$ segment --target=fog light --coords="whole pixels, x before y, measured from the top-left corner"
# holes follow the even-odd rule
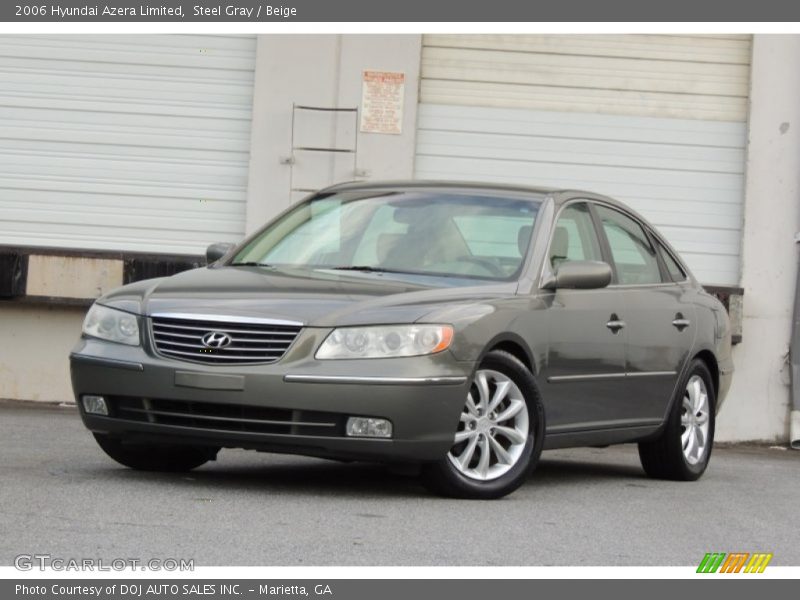
[[[346,427],[346,432],[348,436],[357,437],[367,437],[392,438],[392,426],[391,422],[385,419],[357,417],[350,417],[347,422]]]
[[[82,398],[83,406],[86,413],[108,416],[108,410],[106,402],[103,396],[91,395],[84,395]]]

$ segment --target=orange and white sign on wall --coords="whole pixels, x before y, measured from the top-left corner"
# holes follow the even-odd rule
[[[405,76],[403,72],[364,70],[362,80],[362,98],[360,128],[361,133],[402,134],[402,126]]]

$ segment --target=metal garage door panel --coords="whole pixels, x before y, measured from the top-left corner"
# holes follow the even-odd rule
[[[701,282],[726,285],[738,283],[746,134],[744,123],[654,118],[422,104],[419,109],[419,126],[415,175],[419,178],[485,181],[586,189],[614,196],[630,204],[651,220],[680,251]]]
[[[253,36],[7,36],[0,38],[0,75],[5,83],[0,90],[0,239],[4,243],[156,252],[199,253],[210,241],[235,241],[243,236],[256,42]]]
[[[432,79],[556,87],[608,89],[706,95],[746,96],[749,77],[748,69],[736,64],[725,64],[694,61],[669,61],[634,58],[564,55],[543,53],[533,62],[529,53],[459,48],[426,48],[422,64],[426,79]]]
[[[617,128],[619,120],[598,118],[596,114],[574,112],[513,110],[492,109],[484,106],[475,107],[483,110],[472,110],[468,107],[456,106],[438,106],[434,104],[422,104],[426,108],[418,114],[418,126],[420,131],[433,130],[543,136],[558,138],[563,137],[565,127],[580,128],[582,138],[597,140],[611,140],[630,141],[631,130],[635,130],[635,141],[643,140],[650,143],[676,144],[694,146],[689,142],[695,133],[702,134],[705,144],[723,148],[740,147],[742,124],[737,128],[732,128],[730,123],[684,119],[657,119],[644,117],[628,116],[625,121],[626,126],[622,131]]]
[[[421,103],[486,106],[729,121],[742,121],[746,118],[751,44],[750,36],[576,35],[427,35],[423,37]]]
[[[433,34],[425,36],[425,47],[488,49],[516,52],[543,53],[568,55],[610,57],[634,57],[672,61],[713,62],[724,64],[750,64],[750,35],[611,35],[509,35],[495,34],[447,35]]]
[[[648,141],[644,142],[583,139],[579,147],[570,139],[502,134],[421,130],[418,134],[418,143],[435,155],[468,157],[476,155],[475,136],[479,135],[481,139],[480,156],[500,160],[520,160],[624,167],[634,164],[638,167],[681,169],[692,168],[698,161],[721,173],[740,173],[745,151],[739,148],[722,148],[710,146],[698,146],[654,144]]]
[[[707,283],[738,284],[739,273],[746,131],[752,37],[747,35],[424,35],[423,39],[416,177],[477,180],[589,189],[621,198],[650,218],[682,253],[700,279]]]
[[[459,104],[471,106],[478,104],[487,106],[525,108],[560,111],[569,110],[580,112],[597,112],[616,114],[723,120],[739,120],[746,111],[748,100],[735,96],[720,96],[672,94],[608,89],[586,89],[577,95],[573,88],[551,86],[538,88],[514,84],[471,82],[442,82],[434,80],[422,80],[422,95],[428,102],[446,104]]]
[[[454,175],[471,173],[474,179],[501,181],[530,182],[532,175],[538,178],[545,177],[553,187],[589,189],[607,188],[611,184],[616,189],[635,194],[645,193],[644,189],[651,190],[655,197],[670,197],[674,194],[681,194],[675,199],[689,199],[703,202],[707,197],[720,198],[730,197],[730,193],[742,189],[743,175],[681,171],[681,179],[675,179],[675,170],[644,168],[627,168],[609,167],[581,164],[563,164],[548,162],[533,162],[517,160],[498,160],[476,157],[466,158],[428,155],[423,167],[443,174],[450,173]],[[422,171],[418,169],[417,174],[421,175]],[[576,182],[583,182],[577,187]]]

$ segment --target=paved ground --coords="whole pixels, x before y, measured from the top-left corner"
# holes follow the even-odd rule
[[[431,496],[411,477],[394,475],[382,467],[225,450],[217,461],[186,476],[139,473],[122,468],[105,457],[81,424],[74,408],[31,408],[14,404],[0,404],[0,565],[10,565],[17,554],[47,553],[58,557],[194,558],[197,565],[696,565],[707,551],[772,551],[774,565],[800,565],[797,525],[800,453],[757,447],[716,448],[709,470],[701,481],[693,484],[652,481],[643,476],[634,446],[547,452],[530,481],[512,496],[497,502],[450,501]]]

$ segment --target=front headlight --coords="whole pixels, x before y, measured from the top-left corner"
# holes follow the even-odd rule
[[[94,304],[90,309],[84,321],[82,331],[85,335],[109,341],[131,345],[140,345],[138,318],[132,314],[100,305]]]
[[[317,351],[315,359],[347,359],[405,357],[432,354],[445,350],[450,346],[453,336],[453,328],[448,325],[402,325],[338,328],[331,332]]]

